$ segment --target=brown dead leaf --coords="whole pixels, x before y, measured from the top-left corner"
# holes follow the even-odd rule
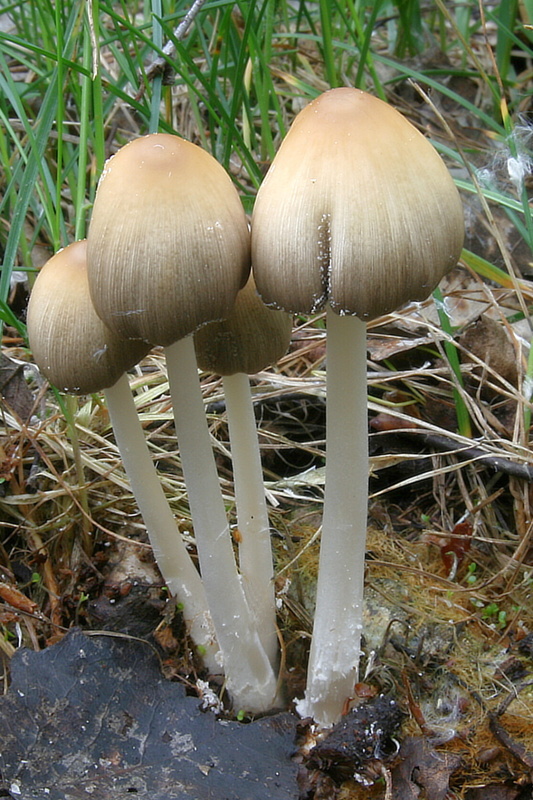
[[[473,527],[470,522],[460,522],[455,525],[450,535],[439,535],[430,533],[424,536],[424,541],[435,545],[440,548],[442,562],[448,576],[456,574],[470,548],[472,539]]]
[[[368,339],[367,345],[371,360],[376,361],[382,361],[390,358],[395,355],[409,351],[418,347],[429,346],[434,344],[433,336],[415,337],[410,337],[394,335],[384,336],[374,335]]]
[[[40,614],[38,606],[35,602],[30,599],[14,586],[4,582],[0,582],[0,599],[7,603],[14,608],[25,613],[36,615]]]
[[[471,788],[466,795],[467,800],[517,800],[521,790],[514,784],[500,783],[502,784],[492,784]]]
[[[17,363],[10,359],[2,353],[0,356],[0,393],[4,401],[15,414],[23,421],[27,421],[31,415],[34,405],[34,400],[32,394],[25,381],[23,369],[23,365]]]
[[[418,800],[422,788],[424,789],[427,800],[444,800],[449,790],[449,780],[451,775],[458,770],[462,760],[457,754],[435,751],[425,737],[407,737],[403,742],[398,757],[398,763],[392,771],[393,800]]]
[[[478,320],[467,328],[462,335],[460,341],[467,352],[463,356],[463,360],[469,361],[468,353],[480,360],[498,375],[513,386],[518,384],[518,373],[516,353],[514,346],[504,325],[486,315],[482,315]],[[476,367],[478,373],[480,368]]]

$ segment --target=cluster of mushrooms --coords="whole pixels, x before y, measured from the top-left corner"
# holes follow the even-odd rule
[[[152,134],[129,143],[108,161],[97,190],[87,241],[77,241],[50,258],[35,282],[28,309],[28,334],[33,355],[44,376],[61,390],[81,394],[104,390],[116,440],[163,578],[180,605],[191,636],[211,673],[224,673],[234,709],[263,714],[280,702],[278,647],[269,524],[248,376],[277,361],[288,348],[293,315],[327,310],[327,379],[326,480],[315,616],[306,692],[295,704],[298,712],[325,727],[337,722],[353,694],[360,654],[368,481],[366,359],[366,322],[411,300],[423,300],[459,258],[464,238],[463,212],[456,187],[436,150],[404,117],[387,104],[360,90],[340,87],[320,95],[298,114],[272,163],[257,196],[250,229],[233,182],[213,157],[197,146],[170,134]],[[164,346],[178,444],[194,528],[200,573],[184,544],[148,451],[126,374],[155,345]],[[198,367],[223,375],[234,475],[239,541],[236,556],[216,468],[199,381]]]

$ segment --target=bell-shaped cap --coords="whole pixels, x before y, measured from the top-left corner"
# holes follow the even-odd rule
[[[41,269],[32,290],[27,311],[27,328],[30,346],[35,361],[48,381],[64,392],[75,394],[88,394],[108,388],[114,384],[123,373],[135,365],[149,350],[151,346],[142,341],[124,340],[108,329],[95,312],[90,299],[86,267],[86,240],[81,240],[71,244],[54,255]]]
[[[194,341],[198,364],[202,370],[227,376],[239,373],[254,374],[277,362],[286,352],[289,346],[292,329],[292,316],[282,311],[268,308],[258,296],[252,274],[247,283],[238,294],[232,311],[225,320],[209,323],[198,329],[194,335]]]
[[[249,271],[249,226],[237,192],[225,170],[211,155],[192,143],[170,134],[152,134],[133,141],[122,148],[108,161],[98,186],[88,236],[88,267],[91,296],[98,314],[115,332],[126,338],[135,338],[166,346],[193,332],[201,324],[229,314],[238,290],[245,284]]]
[[[385,102],[354,88],[337,88],[320,95],[298,114],[274,159],[257,196],[252,219],[252,260],[257,288],[265,303],[296,313],[311,313],[329,303],[335,312],[370,319],[390,311],[408,301],[426,298],[445,273],[458,262],[464,239],[463,212],[459,194],[442,159],[427,139],[404,117]]]

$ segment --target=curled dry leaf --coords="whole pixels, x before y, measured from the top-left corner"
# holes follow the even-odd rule
[[[4,582],[0,582],[0,599],[12,606],[14,608],[24,613],[35,615],[40,615],[38,605],[30,599],[14,586]]]

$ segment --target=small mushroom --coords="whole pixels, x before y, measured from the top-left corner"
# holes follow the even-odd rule
[[[273,568],[269,521],[253,403],[248,375],[256,373],[277,362],[288,349],[292,330],[292,317],[284,312],[267,308],[258,296],[252,274],[245,287],[238,293],[234,308],[227,319],[206,324],[193,335],[198,364],[202,370],[222,374],[232,456],[239,539],[239,564],[245,592],[252,610],[256,618],[261,640],[272,664],[276,664],[278,651]]]
[[[463,210],[456,187],[437,151],[402,115],[380,100],[354,88],[338,88],[320,95],[298,114],[259,189],[252,218],[252,259],[258,292],[266,303],[295,313],[310,313],[327,308],[327,379],[326,480],[315,617],[305,697],[297,703],[299,712],[326,727],[337,721],[357,679],[361,635],[368,485],[366,358],[366,322],[411,300],[424,299],[459,258],[464,238]]]
[[[62,391],[74,394],[83,394],[104,391],[117,445],[136,500],[145,523],[155,558],[168,588],[182,606],[184,618],[193,640],[201,649],[208,668],[215,673],[221,671],[216,656],[218,650],[201,578],[189,555],[163,491],[148,449],[125,371],[134,366],[151,348],[145,342],[123,339],[108,329],[97,315],[90,300],[86,266],[86,242],[82,240],[71,244],[54,255],[41,269],[32,290],[27,313],[27,326],[30,345],[35,361],[45,377]]]
[[[212,156],[195,145],[170,134],[151,134],[126,145],[108,161],[98,185],[88,237],[88,271],[90,291],[97,312],[107,325],[124,337],[142,338],[164,346],[180,457],[191,510],[202,577],[221,652],[228,690],[238,708],[260,713],[271,707],[275,697],[277,680],[263,646],[238,573],[200,387],[192,334],[200,325],[229,315],[238,291],[246,282],[250,268],[250,236],[247,220],[238,195],[228,175]]]
[[[82,240],[71,244],[58,252],[47,261],[40,271],[33,288],[28,307],[27,316],[28,333],[34,358],[42,373],[48,381],[65,393],[82,395],[97,392],[111,387],[149,352],[151,346],[145,342],[137,340],[126,341],[109,330],[102,322],[93,309],[88,291],[86,267],[86,241]]]
[[[176,135],[157,133],[135,139],[123,147],[107,161],[97,189],[88,236],[88,262],[90,291],[95,309],[107,326],[124,338],[143,339],[155,345],[168,346],[190,334],[202,323],[225,317],[233,306],[237,292],[246,282],[249,271],[249,231],[240,199],[227,173],[210,154]]]

